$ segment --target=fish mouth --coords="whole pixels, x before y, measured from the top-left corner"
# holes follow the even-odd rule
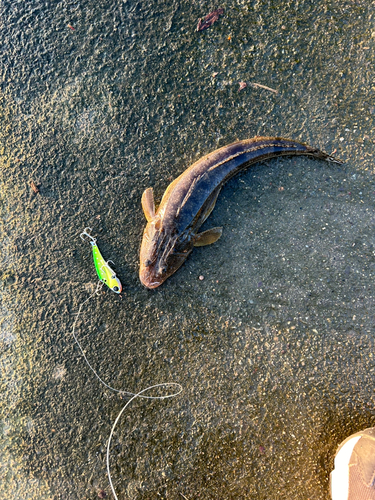
[[[146,288],[150,289],[154,289],[158,287],[162,284],[162,281],[151,280],[140,277],[141,282]]]
[[[147,288],[150,289],[154,289],[160,286],[161,284],[161,282],[159,282],[153,281],[155,282],[145,283],[143,281],[143,285]]]
[[[146,270],[145,269],[141,269],[139,275],[140,280],[143,285],[147,288],[150,289],[154,289],[161,285],[162,284],[164,280],[160,279],[158,279],[154,276],[152,276],[150,272],[145,272]]]

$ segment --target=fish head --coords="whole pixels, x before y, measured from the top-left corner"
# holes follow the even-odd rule
[[[193,248],[193,239],[184,234],[180,235],[175,231],[168,231],[163,226],[160,220],[156,218],[147,224],[143,236],[140,253],[140,270],[139,274],[142,284],[146,287],[152,289],[158,287],[180,267],[185,261]]]

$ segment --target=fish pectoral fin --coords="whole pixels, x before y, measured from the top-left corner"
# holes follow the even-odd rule
[[[153,194],[153,189],[151,188],[147,188],[143,193],[141,202],[142,204],[143,211],[145,215],[147,221],[150,222],[155,216],[155,206]]]
[[[214,243],[221,237],[223,228],[221,227],[216,227],[211,229],[210,229],[196,235],[194,245],[196,247],[204,246],[209,245]]]

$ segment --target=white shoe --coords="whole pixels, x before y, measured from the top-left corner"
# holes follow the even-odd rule
[[[336,453],[334,464],[334,469],[331,473],[331,494],[332,500],[375,500],[375,428],[368,428],[349,437],[340,445]]]

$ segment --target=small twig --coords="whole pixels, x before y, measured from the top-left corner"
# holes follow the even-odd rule
[[[34,193],[36,194],[40,192],[39,188],[32,179],[30,182],[30,185]]]
[[[180,495],[186,500],[188,500],[187,497],[180,492]]]
[[[113,199],[110,205],[109,209],[107,213],[107,217],[109,215],[112,209],[112,208],[114,201]]]
[[[269,87],[258,83],[252,82],[251,81],[251,85],[253,85],[255,87],[262,88],[268,90],[277,94],[278,92],[278,91]]]

